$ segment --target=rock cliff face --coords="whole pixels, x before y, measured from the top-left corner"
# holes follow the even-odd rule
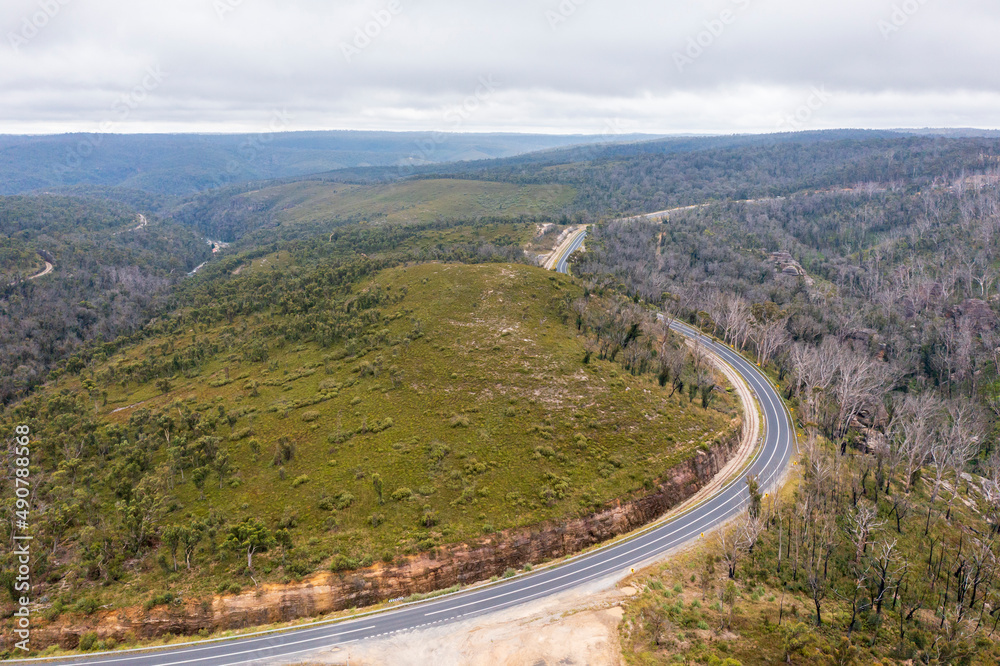
[[[201,630],[235,629],[317,615],[355,607],[361,607],[392,599],[483,581],[529,564],[574,554],[588,547],[629,532],[652,521],[696,493],[722,469],[739,446],[742,428],[736,421],[729,435],[675,468],[652,492],[596,513],[558,524],[546,524],[501,532],[474,542],[438,548],[436,552],[416,555],[399,564],[380,564],[361,570],[339,573],[327,572],[316,574],[301,582],[287,585],[267,584],[241,595],[217,596],[211,601],[191,601],[171,608],[159,607],[146,611],[140,607],[98,613],[86,618],[62,616],[54,623],[32,629],[32,643],[39,648],[56,642],[65,648],[75,648],[84,632],[96,632],[101,639],[152,638],[169,634],[193,634]]]

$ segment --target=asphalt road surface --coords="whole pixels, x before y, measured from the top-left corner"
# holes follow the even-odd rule
[[[120,652],[50,661],[62,664],[153,666],[267,664],[313,651],[486,614],[550,595],[636,567],[672,549],[694,540],[739,513],[748,500],[743,474],[725,485],[713,496],[679,516],[640,533],[635,537],[543,569],[489,586],[404,606],[396,609],[338,622],[320,623],[297,629],[262,633],[252,636],[195,643],[189,646],[153,651]],[[723,358],[746,380],[754,393],[762,415],[764,438],[747,471],[760,479],[762,492],[770,490],[787,469],[795,449],[794,431],[787,411],[776,391],[755,365],[732,350],[682,323],[675,322],[670,325],[676,332],[691,338],[700,338],[705,349]]]
[[[583,244],[587,234],[586,227],[581,232],[577,234],[570,245],[560,258],[556,265],[555,270],[560,273],[568,273],[568,261],[571,255],[579,249]]]

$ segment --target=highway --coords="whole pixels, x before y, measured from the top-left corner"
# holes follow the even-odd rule
[[[717,493],[680,515],[639,533],[632,538],[496,584],[336,622],[322,622],[291,630],[266,632],[246,637],[208,641],[160,651],[131,651],[44,661],[63,664],[152,666],[266,664],[294,658],[305,653],[495,612],[637,567],[674,548],[697,539],[740,512],[748,500],[744,479],[747,472],[759,476],[762,491],[771,491],[787,469],[795,450],[794,430],[789,415],[778,393],[755,365],[727,347],[680,322],[672,322],[670,328],[689,338],[699,338],[705,350],[719,356],[747,381],[757,400],[763,423],[763,442],[752,457],[747,471],[728,482]],[[10,663],[41,662],[37,659]]]
[[[586,237],[588,226],[583,226],[575,231],[555,249],[550,257],[545,263],[544,267],[549,270],[555,270],[561,273],[568,273],[568,261],[570,256],[576,251],[581,248]]]

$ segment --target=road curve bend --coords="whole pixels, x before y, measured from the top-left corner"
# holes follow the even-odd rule
[[[319,622],[300,628],[259,633],[237,638],[204,641],[181,647],[151,651],[133,650],[58,659],[34,659],[8,663],[42,662],[110,666],[229,666],[237,664],[267,664],[315,651],[483,615],[560,592],[638,566],[674,548],[693,541],[735,516],[749,501],[742,474],[722,486],[716,493],[679,516],[638,532],[636,536],[538,570],[487,586],[398,607],[387,611],[360,615],[348,620]],[[676,321],[669,324],[675,332],[700,342],[703,349],[727,362],[750,386],[763,418],[763,440],[745,471],[760,478],[762,491],[772,490],[787,469],[795,450],[795,435],[790,415],[775,388],[759,369],[735,351],[685,324]]]

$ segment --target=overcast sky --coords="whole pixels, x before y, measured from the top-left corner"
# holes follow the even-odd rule
[[[980,0],[494,0],[3,0],[0,12],[0,133],[216,131],[355,129],[614,133],[747,132],[844,127],[1000,127],[1000,1]]]

